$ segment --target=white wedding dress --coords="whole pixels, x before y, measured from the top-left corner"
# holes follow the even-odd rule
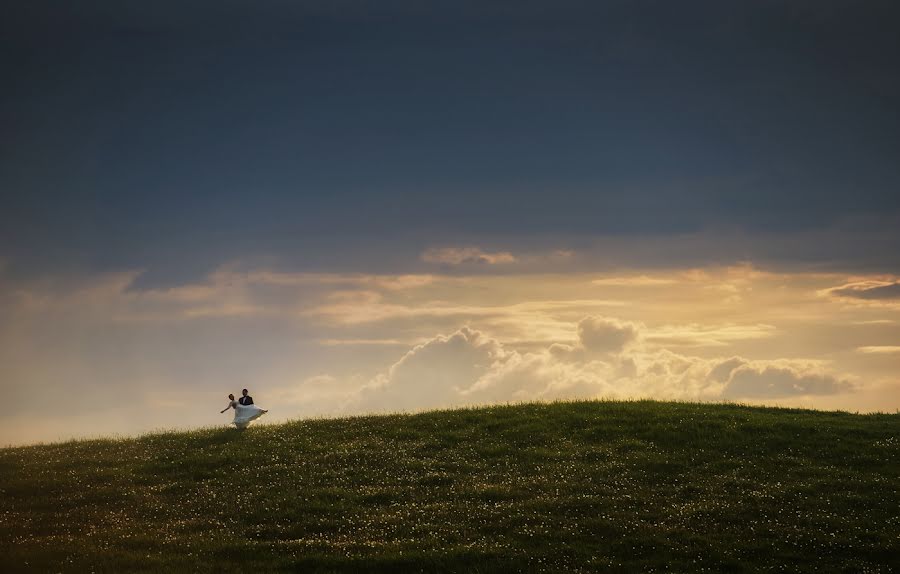
[[[233,423],[238,429],[243,429],[247,428],[249,424],[267,412],[254,404],[250,405],[241,405],[237,400],[230,402],[235,411]]]

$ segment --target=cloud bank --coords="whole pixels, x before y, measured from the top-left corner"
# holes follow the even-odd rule
[[[497,402],[578,398],[661,398],[695,400],[746,400],[834,394],[851,390],[854,386],[845,378],[829,372],[821,362],[785,359],[763,361],[734,357],[706,359],[652,348],[643,344],[642,325],[609,317],[589,316],[576,323],[577,344],[556,343],[539,352],[521,352],[509,347],[477,330],[465,327],[449,335],[439,335],[407,352],[388,369],[365,385],[348,404],[350,410],[411,410]]]

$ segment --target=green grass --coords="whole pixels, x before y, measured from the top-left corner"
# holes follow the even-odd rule
[[[0,547],[3,571],[116,571],[229,572],[284,570],[333,572],[366,571],[568,571],[889,572],[900,564],[900,414],[865,415],[738,406],[641,401],[532,404],[399,415],[301,421],[246,430],[216,429],[150,435],[134,439],[85,441],[2,449],[0,460]]]

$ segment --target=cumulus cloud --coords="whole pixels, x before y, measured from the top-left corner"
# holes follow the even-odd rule
[[[728,382],[723,390],[723,398],[773,398],[797,395],[825,395],[850,390],[851,386],[848,382],[839,379],[832,375],[815,371],[800,365],[792,364],[783,361],[772,364],[749,364],[740,366],[732,372]]]
[[[577,341],[573,343],[553,343],[545,350],[551,357],[559,361],[572,362],[603,358],[608,360],[620,353],[627,347],[637,342],[643,326],[638,324],[609,317],[589,316],[580,320],[576,325]]]
[[[633,323],[621,321],[617,319],[602,317],[586,317],[579,322],[577,328],[578,337],[581,345],[586,351],[596,353],[616,353],[622,351],[624,347],[636,341],[638,334],[638,326]]]
[[[734,357],[707,359],[641,346],[641,325],[607,317],[586,317],[577,323],[578,342],[574,344],[555,343],[538,352],[519,352],[472,328],[463,328],[449,335],[440,335],[410,350],[384,373],[376,377],[360,391],[353,407],[359,410],[412,410],[470,404],[566,398],[632,398],[645,397],[688,400],[755,399],[834,394],[852,389],[850,383],[826,371],[821,363],[783,359],[763,361]]]
[[[465,327],[448,336],[440,335],[423,344],[414,347],[389,368],[387,372],[378,376],[362,389],[360,396],[361,406],[378,410],[405,410],[447,406],[460,403],[463,391],[491,370],[510,358],[510,353],[497,341],[487,337],[477,331]]]
[[[425,251],[421,257],[423,261],[430,263],[435,263],[452,265],[469,264],[502,264],[513,263],[518,259],[509,252],[487,252],[477,247],[445,247],[443,248],[432,248]]]
[[[747,364],[747,361],[739,357],[734,357],[721,362],[708,371],[710,379],[719,383],[727,383],[733,372],[737,369]]]

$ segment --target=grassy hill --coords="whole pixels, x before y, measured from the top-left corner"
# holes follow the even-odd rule
[[[3,449],[0,459],[0,544],[4,571],[97,571],[248,572],[253,570],[350,571],[731,571],[888,572],[900,564],[900,417],[717,405],[641,401],[537,404],[328,420],[307,420],[240,431],[225,428],[150,435],[135,439],[86,441]]]

